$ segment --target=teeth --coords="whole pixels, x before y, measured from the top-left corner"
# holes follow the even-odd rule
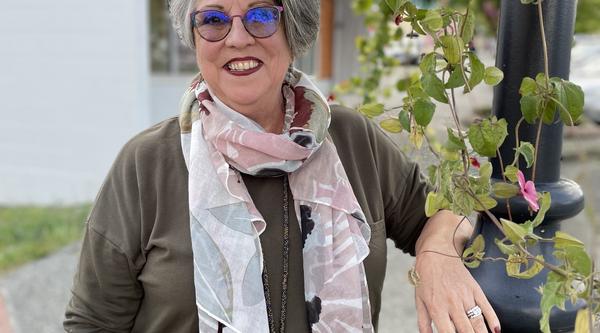
[[[246,61],[232,62],[227,65],[228,69],[234,71],[242,71],[249,70],[255,68],[259,65],[258,61],[254,60],[248,60],[250,61]]]

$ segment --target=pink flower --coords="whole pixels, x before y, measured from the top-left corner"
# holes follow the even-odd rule
[[[520,191],[521,194],[528,203],[530,208],[535,212],[539,211],[539,206],[537,196],[537,194],[534,183],[531,181],[525,181],[525,177],[522,171],[520,169],[517,174]]]

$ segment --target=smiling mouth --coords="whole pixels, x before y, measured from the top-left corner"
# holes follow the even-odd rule
[[[230,74],[238,76],[242,76],[249,75],[259,70],[262,66],[262,62],[255,58],[247,58],[243,59],[235,59],[227,63],[224,67]]]

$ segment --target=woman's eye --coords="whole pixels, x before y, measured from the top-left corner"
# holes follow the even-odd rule
[[[226,19],[223,17],[219,15],[208,15],[204,17],[202,21],[202,25],[221,25],[226,23]]]

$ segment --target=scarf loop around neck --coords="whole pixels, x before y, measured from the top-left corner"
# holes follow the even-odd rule
[[[291,70],[282,88],[286,108],[284,134],[267,133],[255,122],[228,107],[214,96],[200,76],[195,80],[182,99],[180,121],[182,148],[189,174],[188,185],[191,236],[193,253],[195,293],[201,332],[217,332],[218,322],[224,325],[224,332],[269,332],[269,327],[262,279],[263,255],[259,236],[268,226],[254,204],[238,172],[259,176],[288,174],[294,209],[303,235],[303,259],[305,298],[309,323],[313,332],[373,332],[365,271],[363,261],[369,252],[370,229],[351,187],[334,145],[327,135],[330,118],[330,110],[325,99],[307,76],[296,70]]]

